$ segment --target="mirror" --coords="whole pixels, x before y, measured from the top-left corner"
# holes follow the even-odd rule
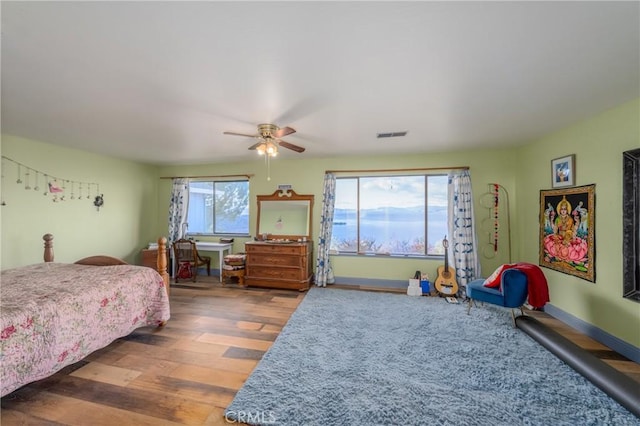
[[[258,239],[263,240],[263,236],[268,234],[267,239],[274,240],[274,239],[297,240],[302,239],[311,240],[312,234],[312,214],[314,195],[300,195],[291,190],[285,191],[279,190],[270,195],[257,195],[258,204],[257,225],[257,235]]]
[[[623,152],[623,273],[623,297],[640,302],[640,149]]]

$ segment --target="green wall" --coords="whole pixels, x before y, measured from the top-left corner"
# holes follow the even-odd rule
[[[2,198],[7,204],[1,207],[1,269],[42,262],[43,250],[42,236],[46,233],[54,234],[55,261],[72,262],[89,255],[103,254],[118,257],[130,262],[137,262],[140,249],[152,240],[157,240],[156,232],[157,222],[153,213],[157,197],[157,179],[156,168],[125,161],[7,135],[2,135],[1,154],[36,170],[58,177],[78,182],[94,182],[100,184],[100,191],[104,196],[104,206],[98,211],[92,202],[96,194],[92,192],[91,199],[70,200],[70,188],[66,189],[66,201],[53,203],[51,195],[43,196],[44,184],[42,176],[40,182],[41,191],[25,190],[23,184],[16,184],[18,173],[16,165],[6,160],[2,161]]]
[[[315,194],[312,225],[315,242],[317,239],[322,198],[322,186],[325,170],[384,169],[470,166],[474,191],[486,192],[488,183],[496,182],[506,187],[509,192],[515,192],[516,157],[513,149],[500,150],[472,150],[455,153],[420,154],[368,157],[342,157],[318,159],[286,159],[279,158],[273,161],[271,167],[271,181],[267,180],[266,167],[261,158],[241,163],[217,164],[164,167],[160,168],[160,176],[208,176],[238,174],[253,174],[250,185],[251,194],[250,215],[256,219],[257,195],[273,194],[279,184],[291,184],[298,194]],[[437,268],[443,261],[356,256],[332,256],[336,277],[390,280],[409,280],[417,269],[426,272],[435,279]],[[170,179],[161,179],[157,210],[160,214],[157,233],[167,233],[166,225],[171,186]],[[500,264],[508,261],[506,243],[495,259],[482,259],[483,269],[490,273]],[[244,239],[235,238],[234,251],[243,251]],[[476,211],[483,217],[490,213],[478,205],[476,199]],[[250,225],[251,236],[255,236],[256,222],[254,218]],[[488,235],[479,237],[488,241]],[[514,202],[510,209],[516,208]]]
[[[576,185],[596,184],[595,194],[596,283],[544,268],[544,272],[549,283],[551,304],[581,320],[591,324],[635,346],[640,348],[640,304],[622,297],[622,234],[622,152],[640,147],[640,98],[539,140],[517,150],[516,186],[518,195],[516,238],[520,260],[538,264],[539,202],[539,190],[551,188],[550,164],[552,159],[576,153]]]

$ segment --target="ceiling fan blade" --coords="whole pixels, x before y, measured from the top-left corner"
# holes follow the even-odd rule
[[[299,153],[301,153],[305,151],[305,148],[289,143],[285,141],[278,141],[278,145],[283,147],[286,148],[290,149]]]
[[[226,131],[222,133],[228,135],[230,135],[241,136],[255,138],[255,137],[259,137],[259,135],[252,135],[240,133],[232,132],[228,132]]]
[[[296,130],[292,128],[287,126],[288,127],[281,128],[274,133],[273,135],[275,138],[279,138],[292,134],[296,132]]]
[[[262,142],[259,142],[253,145],[248,148],[250,150],[255,150],[258,146],[262,144],[264,142],[260,141]]]

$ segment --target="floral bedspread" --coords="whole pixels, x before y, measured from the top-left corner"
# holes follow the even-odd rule
[[[170,318],[169,301],[163,280],[157,272],[151,268],[129,265],[107,266],[92,266],[56,263],[43,263],[2,271],[0,285],[0,340],[1,396],[5,395],[26,384],[49,376],[64,367],[80,360],[92,352],[108,345],[116,339],[127,335],[137,328],[151,325],[156,326]]]

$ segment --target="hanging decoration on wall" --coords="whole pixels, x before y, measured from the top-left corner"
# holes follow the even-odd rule
[[[487,192],[481,195],[480,202],[481,206],[487,209],[489,214],[481,223],[481,227],[485,233],[489,236],[489,240],[484,246],[482,253],[485,258],[492,259],[498,254],[501,231],[501,221],[506,223],[506,235],[508,250],[508,262],[511,263],[510,223],[508,196],[506,189],[502,185],[495,183],[489,183]],[[504,197],[504,208],[501,204],[501,197]],[[500,213],[502,208],[504,219],[502,219]]]
[[[94,207],[95,205],[97,209],[99,212],[100,207],[103,206],[104,203],[103,194],[99,194],[101,195],[97,195],[94,200]]]
[[[1,206],[5,206],[6,204],[4,200],[4,196],[5,192],[4,187],[5,176],[4,175],[6,168],[4,158],[1,158],[2,162],[0,170],[0,177],[1,181],[0,186],[1,184],[0,191],[0,198],[1,196],[0,204]]]
[[[498,252],[499,228],[499,184],[490,184],[490,187],[492,187],[493,197],[493,208],[490,215],[493,219],[493,231],[492,240],[494,254]]]
[[[91,199],[91,194],[93,189],[95,196],[94,205],[98,208],[104,204],[103,196],[100,192],[98,183],[85,182],[61,178],[33,168],[3,155],[2,160],[2,198],[0,205],[7,205],[5,198],[5,176],[7,163],[13,163],[16,167],[16,184],[20,185],[24,183],[24,190],[41,191],[40,183],[42,177],[44,188],[43,195],[47,196],[51,195],[52,202],[63,202],[67,200],[66,195],[68,185],[71,189],[69,200],[79,200],[83,199],[83,191],[85,187],[87,192],[86,199]],[[79,191],[77,198],[75,195],[75,189],[77,185]],[[101,203],[98,205],[98,197]]]
[[[30,190],[31,189],[30,184],[30,171],[28,168],[27,171],[25,173],[25,185],[24,189],[26,190]]]
[[[40,174],[37,170],[36,172],[36,178],[35,185],[33,189],[35,190],[33,191],[39,191],[39,174]]]
[[[577,187],[546,190],[540,190],[540,206],[539,265],[567,274],[576,276],[595,283],[595,184]]]

